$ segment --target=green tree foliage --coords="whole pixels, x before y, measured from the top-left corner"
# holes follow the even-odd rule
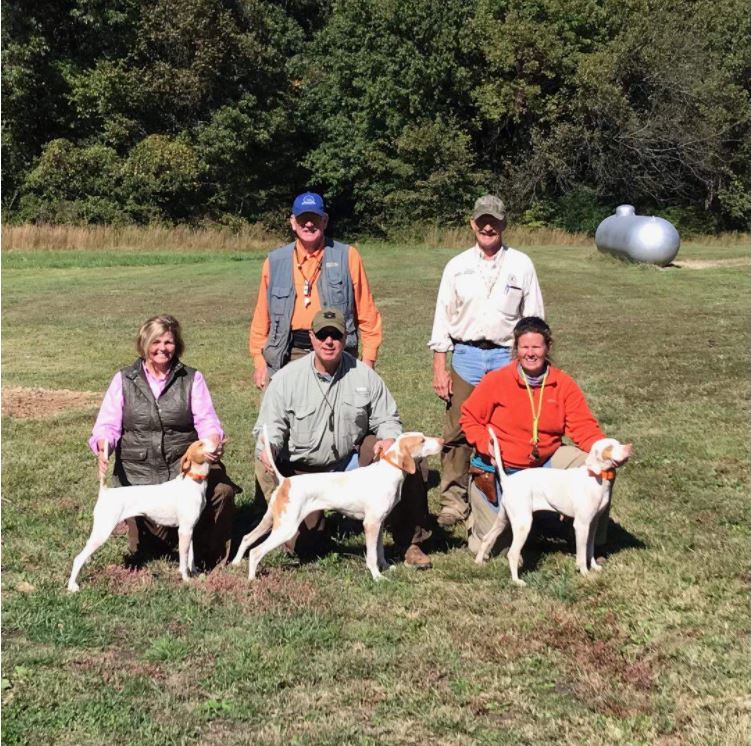
[[[687,229],[751,227],[751,19],[747,0],[413,0],[39,0],[31,4],[3,3],[3,202],[6,220],[136,221],[279,220],[295,192],[311,187],[324,191],[335,215],[377,232],[416,221],[463,222],[473,197],[489,189],[503,194],[517,219],[588,231],[619,202],[633,202],[641,212],[663,213]]]

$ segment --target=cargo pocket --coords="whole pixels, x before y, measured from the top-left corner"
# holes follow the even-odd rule
[[[129,447],[120,449],[120,460],[127,462],[144,462],[147,458],[148,452],[148,448]]]
[[[369,428],[369,424],[370,404],[367,395],[356,395],[352,401],[343,402],[341,408],[342,413],[339,422],[343,434],[350,438],[353,443],[361,441],[364,436],[368,434]]]
[[[315,422],[316,418],[315,416],[316,410],[313,408],[301,409],[293,413],[294,423],[290,428],[288,447],[289,452],[291,456],[310,450],[317,444],[319,439],[316,432]]]

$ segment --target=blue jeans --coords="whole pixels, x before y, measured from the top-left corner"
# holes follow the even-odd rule
[[[503,347],[486,350],[456,342],[452,356],[451,365],[453,369],[460,377],[473,386],[477,385],[485,374],[504,366],[511,361],[511,348]]]

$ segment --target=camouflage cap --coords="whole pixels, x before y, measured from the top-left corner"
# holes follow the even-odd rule
[[[488,194],[480,197],[476,200],[472,214],[472,219],[476,220],[482,215],[489,215],[501,221],[505,220],[506,214],[506,209],[502,200],[496,196]]]

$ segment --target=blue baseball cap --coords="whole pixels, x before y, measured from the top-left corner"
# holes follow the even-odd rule
[[[305,192],[296,197],[292,205],[292,214],[296,217],[304,213],[313,213],[320,216],[326,214],[324,202],[323,198],[318,194],[310,192]]]

